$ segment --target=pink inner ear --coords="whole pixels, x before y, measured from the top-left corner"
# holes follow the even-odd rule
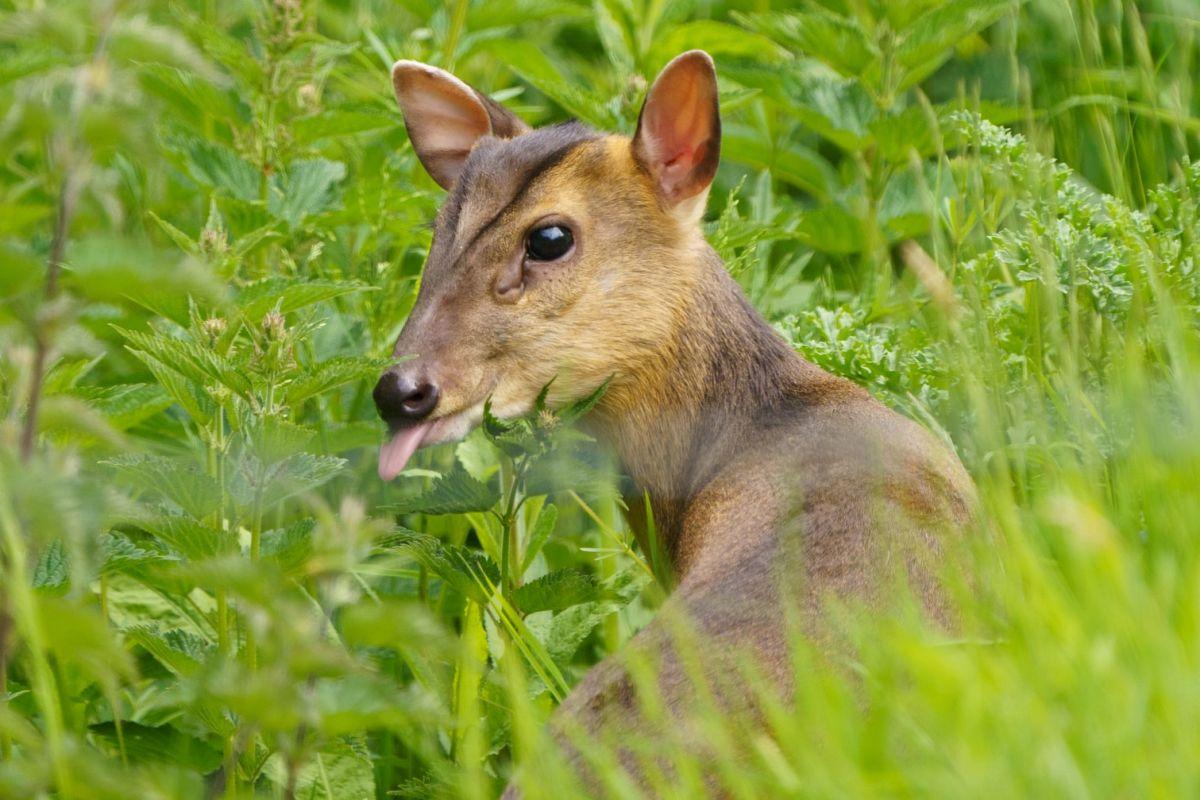
[[[672,203],[698,194],[708,186],[715,172],[716,154],[714,150],[719,133],[715,79],[710,59],[691,54],[680,57],[667,66],[652,87],[644,107],[635,146],[640,158],[655,176],[663,195]]]

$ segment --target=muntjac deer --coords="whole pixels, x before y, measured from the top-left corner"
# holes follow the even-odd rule
[[[391,75],[414,151],[432,178],[446,190],[416,303],[395,347],[395,355],[412,357],[384,373],[373,395],[391,433],[378,462],[382,479],[394,478],[419,447],[459,439],[479,423],[486,399],[500,417],[524,414],[553,378],[551,403],[582,398],[613,378],[588,422],[598,439],[611,445],[633,480],[648,494],[657,530],[679,581],[667,605],[720,645],[705,652],[748,649],[784,687],[791,678],[784,623],[786,602],[794,602],[815,621],[828,597],[853,600],[866,608],[885,609],[899,569],[937,616],[939,610],[931,563],[971,516],[973,487],[957,459],[925,430],[873,400],[866,391],[805,361],[755,312],[702,235],[700,223],[719,159],[720,123],[715,67],[706,52],[690,51],[669,62],[648,92],[633,138],[594,131],[574,122],[532,130],[507,110],[445,71],[412,61],[397,62]],[[593,668],[558,709],[555,719],[582,730],[637,733],[639,719],[626,670],[612,659]],[[690,694],[682,668],[667,652],[657,676],[666,707],[686,716]],[[636,636],[628,648],[670,650],[661,619]]]

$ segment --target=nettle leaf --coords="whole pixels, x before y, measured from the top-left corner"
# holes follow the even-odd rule
[[[522,561],[520,572],[523,574],[531,565],[548,540],[554,529],[558,518],[558,511],[554,504],[548,503],[542,507],[532,528]]]
[[[801,13],[787,13],[733,14],[736,20],[783,44],[789,49],[818,60],[845,76],[852,77],[860,75],[880,57],[879,50],[856,20],[818,9]]]
[[[797,142],[790,142],[782,147],[768,141],[751,129],[731,124],[722,131],[721,157],[760,170],[769,170],[772,177],[797,187],[822,200],[831,197],[839,185],[837,173],[827,160],[815,151]]]
[[[205,559],[236,552],[238,543],[232,533],[206,525],[189,518],[180,516],[160,516],[147,521],[140,522],[138,526],[166,544],[173,550],[189,560]]]
[[[111,426],[118,430],[127,430],[142,421],[159,413],[171,405],[172,398],[162,386],[152,384],[133,383],[96,387],[84,387],[75,391],[89,406],[103,415]]]
[[[500,581],[499,567],[482,552],[468,548],[445,544],[433,536],[401,528],[381,539],[378,546],[383,549],[399,551],[411,556],[465,597],[482,604],[488,603],[493,589]]]
[[[268,416],[250,416],[248,421],[244,424],[241,436],[249,451],[260,463],[271,464],[282,461],[304,450],[313,437],[315,429],[293,423],[279,416]]]
[[[249,321],[256,323],[269,311],[276,310],[282,315],[344,295],[362,291],[373,291],[374,288],[356,281],[311,280],[276,277],[249,284],[239,292],[236,303],[244,317]]]
[[[363,111],[329,110],[310,116],[297,119],[291,125],[291,132],[295,141],[300,144],[308,144],[327,138],[336,137],[340,138],[366,132],[393,129],[396,125],[395,115]]]
[[[377,378],[379,374],[394,362],[390,359],[381,359],[361,357],[337,357],[320,363],[306,370],[297,376],[286,386],[285,393],[286,401],[289,406],[295,406],[304,400],[321,394],[348,383]]]
[[[715,56],[735,56],[777,62],[792,58],[791,52],[765,36],[728,23],[701,19],[673,26],[656,42],[654,50],[657,63],[664,64],[676,55],[689,49],[701,49]]]
[[[572,425],[594,408],[606,392],[611,384],[613,376],[610,376],[587,396],[571,403],[557,411],[556,415],[561,423],[565,425]]]
[[[198,465],[180,460],[152,455],[126,455],[99,462],[114,469],[117,474],[136,487],[159,494],[193,517],[202,518],[219,510],[221,501],[221,488],[216,480],[202,471]]]
[[[251,389],[251,382],[239,368],[207,347],[196,342],[156,333],[136,332],[113,326],[115,330],[129,342],[127,349],[140,358],[142,354],[148,354],[161,364],[166,365],[181,375],[202,385],[214,383],[229,389],[243,396],[248,396]]]
[[[593,602],[576,605],[554,615],[546,629],[542,640],[547,652],[556,663],[562,664],[569,661],[589,634],[609,615],[619,608],[615,602]]]
[[[100,542],[102,555],[101,572],[107,575],[122,573],[132,574],[147,565],[167,562],[172,560],[160,552],[143,548],[125,536],[110,533],[102,535]]]
[[[285,221],[292,227],[297,227],[306,216],[320,213],[333,207],[339,200],[338,184],[346,177],[346,168],[343,163],[322,159],[309,159],[292,162],[283,172],[272,177],[267,207],[271,214]]]
[[[576,569],[562,569],[542,576],[521,586],[513,592],[512,599],[516,606],[526,614],[549,610],[557,611],[587,602],[594,602],[610,598],[610,594],[592,575]]]
[[[198,424],[204,425],[210,421],[215,413],[217,406],[203,391],[173,368],[168,366],[150,354],[132,349],[131,353],[144,363],[158,382],[174,402],[179,404]]]
[[[388,508],[394,513],[400,514],[415,513],[438,514],[451,514],[490,511],[499,501],[501,496],[497,490],[471,476],[457,461],[451,471],[435,479],[433,485],[423,493],[403,499]]]
[[[222,751],[201,739],[184,733],[168,725],[152,727],[126,720],[122,722],[119,734],[114,722],[94,723],[88,727],[92,737],[102,743],[112,756],[124,758],[133,763],[167,764],[192,770],[200,774],[206,774],[220,767],[223,757]]]
[[[809,76],[800,82],[789,110],[806,125],[822,136],[846,151],[858,151],[866,148],[871,141],[870,125],[880,113],[874,102],[861,84],[856,81],[831,77]]]
[[[173,629],[161,632],[147,625],[137,625],[124,630],[125,636],[144,649],[165,668],[177,676],[187,676],[195,674],[214,651],[210,643],[196,635],[180,629]]]
[[[571,73],[557,66],[536,46],[530,43],[505,39],[490,43],[483,48],[494,53],[499,62],[506,66],[573,116],[600,129],[617,129],[620,125],[620,121],[610,107],[608,95],[579,88],[584,84],[562,77]]]
[[[63,595],[69,588],[69,576],[70,566],[67,552],[61,540],[56,538],[44,548],[40,555],[32,577],[33,586],[41,591],[54,595]]]
[[[261,556],[276,563],[284,574],[295,574],[301,570],[313,552],[313,532],[315,528],[315,520],[306,517],[285,528],[266,531],[262,534],[261,545]]]
[[[298,453],[268,468],[268,475],[262,487],[262,502],[265,509],[273,506],[292,496],[309,491],[323,484],[332,478],[346,466],[346,460],[332,456],[322,456],[305,453]]]
[[[896,61],[908,71],[900,84],[899,89],[911,87],[932,73],[952,55],[954,46],[964,39],[985,29],[1012,11],[1014,6],[1011,0],[953,0],[938,5],[915,20],[907,30],[896,52]]]
[[[230,195],[245,202],[255,202],[259,200],[261,176],[260,170],[229,149],[211,140],[203,139],[178,131],[167,138],[166,146],[181,158],[182,166],[189,176],[201,184]]]

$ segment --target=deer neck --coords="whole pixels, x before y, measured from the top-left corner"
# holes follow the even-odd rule
[[[633,481],[650,496],[657,534],[671,556],[680,550],[684,518],[697,495],[723,474],[744,450],[763,430],[804,402],[805,389],[830,376],[799,357],[753,308],[713,251],[707,247],[698,257],[696,280],[678,301],[683,305],[682,323],[655,353],[630,374],[617,377],[598,409],[598,435],[613,447]]]

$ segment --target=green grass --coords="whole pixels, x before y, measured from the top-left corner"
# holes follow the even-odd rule
[[[714,778],[735,798],[885,796],[1190,796],[1200,782],[1200,540],[1200,335],[1200,148],[1200,14],[1191,0],[924,0],[798,3],[490,2],[0,2],[0,698],[0,797],[493,797],[517,769],[531,798],[570,796],[572,779],[540,732],[546,716],[582,674],[641,628],[661,603],[668,578],[659,554],[639,552],[620,515],[612,463],[553,418],[490,425],[461,444],[433,449],[391,487],[373,476],[380,431],[369,392],[413,301],[440,193],[416,163],[391,97],[386,68],[399,56],[444,65],[538,124],[571,118],[630,133],[648,80],[675,53],[694,46],[713,52],[722,81],[723,161],[710,204],[708,235],[755,304],[802,353],[947,437],[977,481],[985,519],[960,561],[946,562],[960,624],[950,633],[930,627],[897,595],[895,614],[838,617],[851,646],[831,656],[795,636],[796,698],[780,703],[752,673],[732,676],[762,691],[765,731],[712,711],[687,732],[669,724],[626,747],[642,755],[653,794],[690,799]],[[604,795],[637,796],[615,761],[616,743],[580,740]]]

